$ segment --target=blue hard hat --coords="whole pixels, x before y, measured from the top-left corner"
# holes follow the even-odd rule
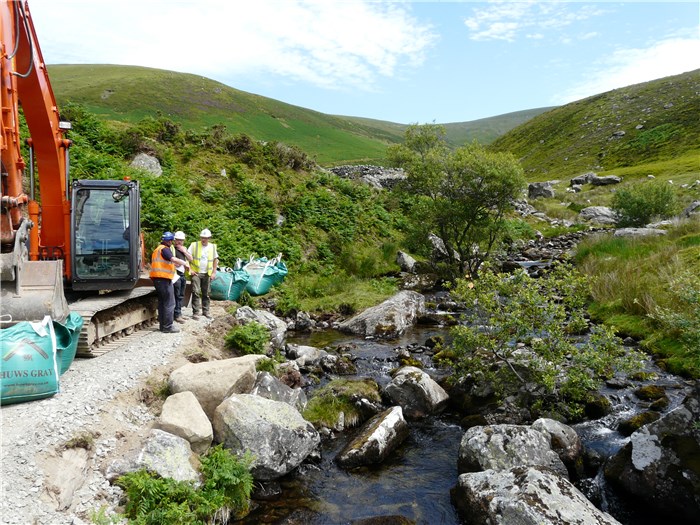
[[[161,238],[161,240],[167,241],[171,241],[174,240],[174,235],[172,232],[168,231],[164,232]]]

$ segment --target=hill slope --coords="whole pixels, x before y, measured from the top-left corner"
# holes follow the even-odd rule
[[[215,81],[200,76],[135,66],[95,65],[51,65],[49,70],[54,90],[60,106],[70,101],[83,105],[90,111],[106,119],[134,123],[146,117],[160,114],[181,124],[184,128],[200,131],[204,128],[222,124],[232,133],[245,133],[259,140],[279,141],[298,146],[316,159],[322,165],[349,163],[382,162],[388,144],[402,141],[406,125],[364,118],[329,115],[235,89]],[[469,122],[445,124],[450,144],[458,145],[475,140],[487,143],[547,108],[512,113]]]
[[[530,180],[540,180],[577,175],[590,170],[603,171],[691,156],[695,156],[695,171],[700,170],[700,69],[682,74],[614,90],[559,107],[535,117],[498,138],[491,146],[495,150],[512,152],[520,159]]]

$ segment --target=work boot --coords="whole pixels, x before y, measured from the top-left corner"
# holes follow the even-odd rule
[[[185,320],[181,317],[179,317],[175,319],[176,322],[182,324],[186,323],[185,322]]]
[[[164,333],[179,333],[180,331],[180,329],[178,327],[174,326],[171,327],[166,329],[160,330]]]
[[[204,312],[204,317],[208,318],[206,319],[212,319],[213,317],[208,313],[210,312],[206,312],[205,314]]]
[[[197,314],[194,314],[192,317],[193,320],[199,320],[200,318],[201,317]]]

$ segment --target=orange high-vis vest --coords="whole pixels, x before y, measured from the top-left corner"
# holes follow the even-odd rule
[[[159,278],[172,279],[175,274],[175,263],[165,260],[162,255],[162,250],[167,247],[161,243],[154,251],[152,255],[151,266],[151,270],[149,274],[150,278]]]

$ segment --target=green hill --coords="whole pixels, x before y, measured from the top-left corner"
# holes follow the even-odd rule
[[[603,172],[672,161],[681,163],[697,173],[700,166],[700,69],[682,74],[614,90],[565,105],[540,114],[506,133],[491,144],[491,148],[501,151],[511,151],[520,159],[531,181],[573,176],[589,171]]]
[[[402,141],[406,125],[358,117],[329,115],[238,90],[201,76],[135,66],[95,65],[51,65],[48,70],[59,105],[75,101],[106,120],[135,123],[147,116],[161,115],[181,124],[183,128],[199,131],[222,123],[230,133],[245,133],[258,140],[283,142],[301,148],[323,165],[354,163],[382,163],[387,145]],[[547,108],[517,112],[470,122],[446,124],[449,143],[458,145],[475,140],[487,143]]]

